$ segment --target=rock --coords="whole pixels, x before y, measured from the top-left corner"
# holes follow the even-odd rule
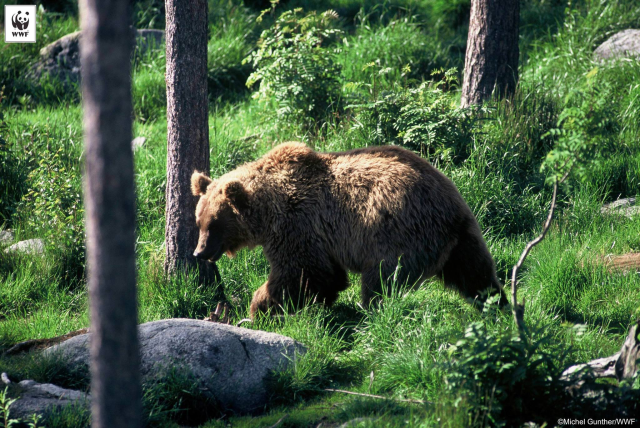
[[[640,206],[636,206],[636,198],[632,197],[617,200],[611,203],[604,205],[601,209],[601,213],[607,215],[623,215],[629,218],[631,218],[636,215],[640,215]]]
[[[376,419],[369,417],[360,417],[358,418],[352,419],[346,422],[339,426],[339,428],[347,428],[366,427],[370,427],[375,426]]]
[[[627,29],[617,33],[599,46],[594,52],[597,59],[602,60],[612,59],[618,57],[635,57],[640,58],[640,29]]]
[[[40,58],[36,64],[31,69],[30,74],[34,79],[38,80],[43,76],[48,74],[51,77],[67,83],[75,83],[79,81],[80,71],[80,64],[79,41],[82,33],[79,31],[67,35],[44,47],[40,51]]]
[[[19,398],[10,406],[10,418],[29,419],[34,413],[45,417],[52,412],[60,410],[71,405],[82,406],[88,410],[90,406],[90,395],[80,391],[65,389],[52,384],[44,384],[38,383],[32,380],[23,380],[12,388],[12,395]]]
[[[0,245],[7,245],[14,241],[14,235],[12,231],[10,230],[1,230],[0,233]]]
[[[307,351],[302,345],[290,338],[281,335],[204,321],[187,319],[169,319],[146,323],[139,326],[139,333],[141,353],[141,372],[145,382],[161,379],[164,372],[171,367],[186,368],[200,383],[200,388],[224,408],[239,413],[253,413],[263,409],[268,400],[268,388],[266,383],[272,371],[285,368],[298,356]],[[43,352],[48,353],[60,353],[71,369],[81,369],[89,362],[89,334],[76,336]]]
[[[140,148],[145,144],[146,140],[146,138],[144,137],[137,137],[133,139],[131,143],[132,147],[132,151],[133,149],[134,151]]]
[[[81,36],[81,32],[79,31],[64,36],[44,47],[40,51],[40,58],[32,67],[28,74],[34,79],[38,80],[43,76],[48,74],[50,76],[65,83],[75,83],[79,82],[80,76],[80,59],[79,48]],[[142,54],[151,49],[161,49],[165,38],[163,30],[156,30],[143,29],[139,30],[135,30],[136,48],[137,52]]]
[[[16,243],[5,249],[5,253],[18,253],[27,254],[40,255],[44,253],[45,245],[43,239],[30,239]]]

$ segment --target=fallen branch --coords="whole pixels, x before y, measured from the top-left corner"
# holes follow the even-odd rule
[[[573,375],[584,370],[590,370],[592,375],[597,378],[617,378],[619,381],[632,378],[637,371],[637,361],[640,356],[640,342],[639,338],[640,328],[640,321],[638,321],[630,327],[628,335],[621,349],[621,351],[609,357],[596,359],[586,363],[572,366],[566,369],[562,374],[561,380],[570,380]]]
[[[618,270],[624,272],[628,272],[633,271],[640,272],[640,253],[628,253],[623,255],[613,256],[609,255],[604,257],[604,264],[610,272],[611,271]]]
[[[18,343],[5,351],[4,355],[12,355],[29,351],[33,349],[44,349],[67,340],[75,336],[86,333],[89,331],[86,327],[63,335],[52,338],[36,339],[29,340]]]
[[[278,420],[275,424],[268,428],[275,428],[281,425],[285,419],[290,415],[286,414]]]
[[[403,399],[386,397],[378,395],[369,394],[361,393],[350,391],[337,389],[325,388],[324,391],[333,392],[337,392],[346,394],[378,399],[397,401],[410,403],[415,404],[434,404],[429,401],[409,399]]]

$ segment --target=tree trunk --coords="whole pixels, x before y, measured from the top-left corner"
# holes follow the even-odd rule
[[[141,427],[141,412],[140,359],[137,332],[137,310],[135,252],[135,210],[133,160],[131,145],[132,125],[131,121],[132,109],[130,73],[130,55],[132,40],[129,0],[83,0],[80,6],[82,31],[81,54],[86,162],[85,194],[88,274],[91,320],[91,366],[92,426],[97,427]]]
[[[471,0],[470,20],[466,52],[461,104],[464,107],[481,103],[490,98],[494,91],[498,97],[509,96],[514,92],[518,78],[518,69],[519,49],[518,45],[519,31],[519,0]]]
[[[176,269],[198,267],[201,283],[209,284],[218,281],[219,275],[215,264],[205,261],[197,261],[193,255],[198,239],[198,232],[195,222],[195,210],[197,199],[191,193],[190,179],[194,169],[209,174],[210,167],[208,122],[207,65],[207,0],[166,0],[166,73],[167,95],[167,136],[168,140],[166,204],[166,253],[165,270],[169,273],[174,273]]]

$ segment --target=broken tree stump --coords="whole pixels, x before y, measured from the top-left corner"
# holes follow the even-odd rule
[[[609,357],[596,359],[586,363],[572,366],[566,369],[562,374],[561,380],[569,380],[575,374],[584,370],[590,370],[592,375],[597,378],[617,378],[619,381],[632,378],[637,371],[637,361],[640,356],[640,341],[638,336],[640,332],[640,319],[630,327],[628,335],[621,349],[621,351]]]

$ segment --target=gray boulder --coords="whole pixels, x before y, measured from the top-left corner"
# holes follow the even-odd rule
[[[52,412],[60,410],[71,405],[83,407],[88,410],[90,406],[90,395],[80,391],[65,389],[52,384],[44,384],[38,383],[32,380],[25,380],[15,384],[12,383],[12,395],[19,397],[10,407],[10,417],[27,420],[34,414],[42,415],[45,418]]]
[[[617,200],[608,204],[605,204],[601,209],[601,213],[607,215],[622,215],[631,218],[637,215],[640,215],[640,206],[636,206],[636,198],[632,197]]]
[[[31,239],[18,242],[5,249],[5,253],[18,253],[36,255],[40,255],[44,253],[45,247],[44,241],[41,239]]]
[[[633,57],[640,58],[640,29],[628,29],[619,32],[612,36],[598,47],[594,52],[597,59],[602,60],[607,60],[619,57]]]
[[[10,230],[1,230],[0,233],[0,245],[7,245],[14,241],[14,235],[12,231]]]
[[[80,76],[80,48],[81,32],[79,31],[64,36],[44,47],[40,51],[40,58],[32,67],[29,74],[33,79],[37,80],[46,75],[66,83],[75,83],[79,82]],[[135,30],[136,51],[142,54],[151,49],[162,49],[165,37],[163,30],[140,29],[142,30]]]
[[[223,408],[240,413],[252,413],[262,410],[268,401],[268,378],[273,371],[285,369],[298,356],[305,352],[305,347],[290,338],[276,334],[246,329],[218,323],[188,319],[170,319],[146,323],[139,326],[139,335],[141,351],[141,369],[144,382],[161,379],[168,369],[174,367],[187,370],[200,384],[200,388]],[[80,369],[89,363],[89,334],[76,336],[43,352],[48,353],[59,353],[68,364],[70,369]]]

